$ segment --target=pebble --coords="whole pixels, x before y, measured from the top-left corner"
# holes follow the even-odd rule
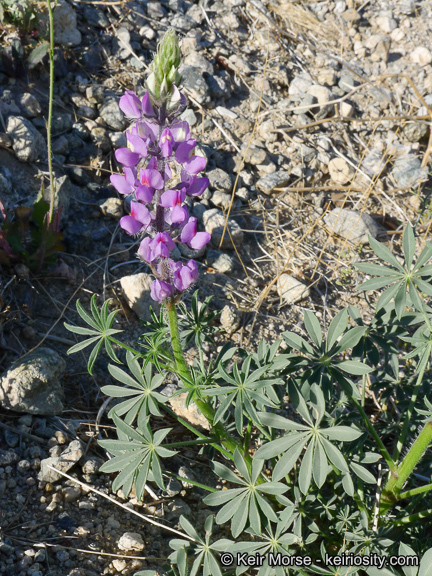
[[[39,115],[42,111],[41,106],[39,102],[36,97],[29,93],[25,93],[18,98],[17,102],[21,109],[24,115],[28,118],[33,118]]]
[[[355,172],[353,168],[342,158],[337,157],[331,160],[328,166],[331,178],[335,184],[342,186],[346,184],[351,181],[354,176]]]
[[[103,28],[107,28],[110,24],[109,20],[105,14],[100,8],[90,6],[86,5],[88,6],[84,6],[84,17],[86,24],[90,27]]]
[[[226,172],[219,168],[215,168],[215,169],[207,171],[206,174],[210,182],[210,187],[214,190],[219,190],[223,192],[231,192],[233,183],[230,175]]]
[[[426,167],[422,169],[420,159],[412,155],[407,155],[395,160],[393,169],[391,173],[395,180],[397,185],[402,188],[412,186],[421,180],[426,176]]]
[[[59,378],[67,365],[58,353],[51,349],[42,347],[27,355],[23,359],[19,359],[5,372],[0,380],[0,405],[4,408],[18,412],[51,416],[59,414],[63,409],[63,392]]]
[[[74,440],[69,445],[59,456],[51,457],[41,460],[41,468],[38,477],[39,481],[48,482],[52,484],[63,478],[61,474],[47,466],[51,466],[63,472],[67,472],[81,459],[84,454],[84,446],[80,440]]]
[[[307,92],[309,88],[313,85],[313,81],[309,74],[304,73],[294,77],[292,81],[289,86],[288,92],[290,96],[297,95],[301,95]]]
[[[126,551],[141,551],[145,548],[145,544],[140,534],[135,532],[126,532],[120,537],[118,544],[118,549]]]
[[[346,93],[352,92],[351,91],[360,84],[360,83],[351,76],[347,74],[342,74],[338,84],[338,87]]]
[[[278,171],[271,174],[266,175],[259,179],[256,183],[256,188],[260,191],[267,195],[271,194],[272,191],[276,188],[281,188],[285,187],[289,184],[290,178],[290,174],[285,171]]]
[[[310,296],[310,289],[298,280],[288,274],[284,273],[278,278],[277,285],[277,290],[280,297],[284,299],[287,304],[294,304]]]
[[[125,147],[127,147],[127,139],[124,133],[122,132],[112,132],[110,131],[108,135],[111,142],[112,147],[115,149]]]
[[[210,90],[208,85],[204,78],[202,71],[195,67],[181,65],[179,71],[182,76],[183,85],[190,91],[192,97],[200,104],[209,104],[211,100]]]
[[[419,65],[423,67],[426,66],[432,62],[432,53],[427,47],[419,46],[412,51],[410,55],[412,62]]]
[[[118,101],[114,100],[101,107],[99,112],[101,117],[108,126],[110,128],[116,131],[122,131],[126,129],[129,124],[125,118],[124,113],[119,109]]]
[[[212,76],[214,72],[213,65],[200,53],[195,51],[190,53],[184,58],[183,62],[185,66],[191,66],[196,68],[202,72],[206,73]]]
[[[122,295],[128,305],[140,319],[150,321],[151,317],[149,307],[151,304],[154,310],[158,305],[151,298],[150,293],[150,289],[153,279],[151,275],[144,273],[139,273],[122,277],[120,280],[120,286],[122,291]]]
[[[69,5],[66,0],[58,0],[56,7],[53,14],[54,26],[54,39],[56,44],[72,47],[81,45],[82,40],[82,36],[77,27],[77,19],[75,11],[72,6]],[[39,24],[43,30],[47,32],[49,19],[48,18],[48,11],[45,5],[42,5],[38,13],[38,18]]]
[[[240,327],[240,315],[234,307],[229,305],[225,305],[222,311],[220,318],[220,323],[222,328],[226,331],[228,335],[235,333]]]
[[[397,28],[397,23],[394,19],[387,16],[378,16],[375,21],[376,23],[382,31],[388,34],[392,32],[393,30]]]
[[[235,262],[233,258],[227,254],[219,251],[211,249],[207,253],[206,260],[206,264],[221,273],[228,273],[234,271]]]
[[[126,60],[131,55],[132,51],[132,47],[130,42],[131,38],[130,33],[128,29],[122,26],[117,31],[115,36],[112,41],[112,50],[113,54],[117,56],[121,60]]]
[[[368,244],[369,240],[368,237],[369,235],[376,239],[378,235],[382,230],[381,226],[369,215],[361,212],[342,208],[335,208],[324,216],[324,220],[326,224],[332,232],[344,238],[357,245],[364,244]]]
[[[226,108],[222,106],[216,106],[216,111],[220,114],[222,118],[227,119],[225,118],[232,119],[237,119],[238,115],[233,111]]]
[[[416,122],[412,122],[405,125],[403,131],[403,135],[411,142],[417,142],[427,135],[428,131],[427,125],[420,123]]]
[[[108,198],[100,204],[100,208],[104,216],[111,218],[115,220],[118,220],[124,215],[123,204],[122,200],[118,198]]]
[[[188,122],[189,126],[192,127],[196,125],[198,120],[192,108],[187,108],[180,116],[181,120]]]
[[[84,474],[88,475],[92,475],[98,473],[99,469],[105,461],[101,458],[96,456],[87,456],[82,466],[82,470]]]
[[[224,214],[218,209],[214,208],[215,209],[206,210],[203,215],[203,222],[205,231],[211,234],[213,245],[219,248],[225,226],[226,218]],[[228,224],[223,238],[222,248],[232,248],[232,241],[237,245],[243,243],[243,234],[237,222],[231,218],[228,218]]]
[[[320,108],[312,110],[314,115],[317,119],[322,119],[326,117],[331,110],[331,105],[326,104],[332,99],[332,95],[331,91],[327,88],[323,86],[317,85],[312,85],[307,89],[307,94],[314,96],[318,101]]]
[[[17,159],[23,162],[33,162],[46,156],[46,146],[44,138],[29,120],[23,117],[17,116],[10,116],[7,121],[7,133],[12,141],[12,147],[16,155]]]

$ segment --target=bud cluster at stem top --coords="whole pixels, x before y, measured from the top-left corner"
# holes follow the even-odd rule
[[[116,149],[115,158],[124,168],[123,174],[113,174],[110,181],[120,194],[132,196],[131,213],[120,220],[120,225],[129,235],[148,234],[140,243],[138,254],[151,268],[156,278],[151,286],[151,294],[154,300],[161,301],[167,299],[178,300],[182,294],[198,277],[197,263],[191,259],[185,264],[173,260],[170,255],[178,243],[183,243],[188,249],[199,250],[210,241],[210,233],[198,231],[196,218],[190,216],[185,203],[186,199],[200,196],[208,186],[209,179],[197,175],[206,167],[206,159],[193,153],[197,141],[191,137],[188,123],[179,119],[186,106],[186,98],[181,94],[176,85],[172,83],[172,93],[156,99],[150,88],[141,99],[133,91],[128,91],[121,97],[119,105],[124,114],[136,123],[126,132],[128,147]],[[175,67],[180,63],[179,47],[174,33],[167,33],[158,49],[156,68],[161,65]]]
[[[181,61],[181,53],[176,34],[171,30],[166,33],[162,41],[158,46],[157,51],[152,64],[152,72],[147,80],[146,85],[154,102],[165,100],[173,95],[173,86],[178,86],[181,81],[181,76],[178,71]]]

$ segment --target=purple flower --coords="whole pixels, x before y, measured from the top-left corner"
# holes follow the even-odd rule
[[[133,193],[135,189],[136,173],[137,172],[130,168],[124,168],[124,175],[114,174],[110,176],[110,180],[113,185],[120,194],[125,194],[125,195]]]
[[[117,161],[125,167],[134,167],[140,162],[141,156],[137,153],[133,152],[128,148],[120,148],[115,151],[115,157]]]
[[[158,171],[154,169],[150,169],[141,169],[140,172],[140,179],[139,177],[140,185],[136,191],[136,198],[140,201],[146,203],[151,202],[154,194],[154,190],[161,190],[164,186],[164,182],[162,177]]]
[[[166,208],[171,208],[170,215],[170,219],[172,224],[176,224],[184,222],[188,217],[188,212],[186,208],[182,206],[186,196],[186,189],[180,190],[169,190],[163,193],[160,199],[160,205]]]
[[[193,156],[192,153],[196,144],[196,139],[192,139],[181,143],[178,147],[175,153],[175,158],[178,163],[182,164],[182,179],[188,179],[192,176],[196,175],[205,168],[207,162],[206,159],[200,156]]]
[[[196,178],[196,176],[192,176],[189,181],[185,183],[187,192],[187,195],[192,197],[201,196],[207,188],[209,184],[209,179],[205,177],[200,178]]]
[[[157,142],[159,135],[159,125],[153,122],[146,120],[139,120],[136,124],[131,130],[132,132],[145,139],[149,138],[151,142]]]
[[[173,149],[173,144],[174,138],[169,128],[165,128],[161,135],[161,137],[159,141],[159,145],[161,149],[163,157],[167,158],[171,157]]]
[[[127,117],[138,120],[144,115],[145,116],[153,117],[156,115],[154,110],[151,104],[148,92],[146,92],[141,102],[136,94],[132,91],[126,91],[126,93],[120,98],[119,105],[120,108]]]
[[[174,287],[170,284],[164,281],[156,279],[151,285],[150,293],[153,300],[160,302],[172,296],[174,292]]]
[[[206,232],[197,232],[197,218],[191,217],[188,222],[184,227],[181,233],[180,238],[181,241],[189,246],[190,248],[198,250],[204,247],[211,239],[211,235]]]
[[[170,260],[169,265],[173,273],[173,283],[177,290],[181,292],[187,289],[195,282],[198,277],[198,270],[196,262],[190,259],[185,266],[181,262],[177,262]]]
[[[174,249],[175,245],[173,240],[167,232],[158,232],[150,244],[152,261],[158,257],[163,257],[168,258],[170,251]]]
[[[190,139],[190,128],[188,122],[184,121],[180,121],[182,122],[177,122],[170,127],[170,129],[176,144],[179,144]]]
[[[146,229],[150,226],[152,220],[152,216],[148,209],[144,206],[138,202],[131,202],[131,212],[130,216],[125,216],[120,219],[120,225],[128,234],[132,235]]]
[[[127,133],[127,138],[130,150],[134,153],[139,154],[141,157],[146,158],[148,154],[147,142],[139,136],[132,133]]]
[[[152,117],[156,116],[156,114],[152,106],[149,95],[148,91],[147,90],[142,99],[142,108],[144,115],[148,117]]]
[[[143,260],[149,264],[153,263],[154,258],[152,258],[151,245],[152,240],[150,237],[146,237],[140,244],[140,246],[137,252],[138,256],[142,258]]]
[[[126,93],[120,98],[119,105],[120,108],[127,117],[134,119],[138,119],[141,117],[142,107],[141,103],[137,95],[132,91],[126,91]]]

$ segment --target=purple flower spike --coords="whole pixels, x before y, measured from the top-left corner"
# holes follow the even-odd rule
[[[130,216],[125,216],[120,219],[120,225],[128,234],[132,235],[137,233],[148,228],[152,221],[152,217],[148,209],[143,205],[138,202],[131,202],[131,212]]]
[[[120,108],[127,118],[138,119],[141,117],[142,109],[141,103],[139,99],[136,94],[132,91],[126,91],[126,93],[120,98],[119,105]]]
[[[196,262],[192,260],[188,261],[186,265],[179,262],[175,262],[171,260],[169,263],[171,269],[173,273],[173,281],[174,285],[179,291],[183,291],[187,289],[195,282],[198,277],[198,270]]]
[[[121,164],[126,167],[132,167],[136,166],[139,162],[141,158],[139,154],[133,152],[127,148],[120,148],[115,151],[115,157],[117,161]]]
[[[140,169],[140,181],[142,185],[158,190],[160,190],[164,187],[164,183],[163,179],[161,175],[156,169],[150,169]]]
[[[173,149],[173,136],[170,129],[166,128],[162,133],[160,138],[159,145],[161,149],[163,157],[167,158],[171,157]]]
[[[168,258],[170,251],[174,249],[175,245],[169,234],[166,232],[158,232],[150,244],[152,257],[154,259],[160,257]]]
[[[172,296],[174,292],[174,287],[170,284],[164,281],[158,280],[154,280],[151,286],[150,292],[153,300],[160,302]]]
[[[159,126],[155,123],[148,121],[138,121],[135,128],[137,135],[143,138],[149,138],[153,142],[157,142],[159,135]]]
[[[182,242],[188,245],[191,249],[199,250],[205,246],[211,239],[211,235],[206,232],[197,232],[197,218],[191,217],[188,222],[184,227],[181,233],[180,238]]]
[[[147,91],[142,99],[142,108],[144,115],[148,117],[152,117],[156,116],[156,114],[151,103],[151,102],[148,91]]]

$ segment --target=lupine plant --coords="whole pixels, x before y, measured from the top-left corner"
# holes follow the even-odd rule
[[[167,33],[159,47],[142,98],[129,91],[119,100],[122,111],[135,122],[127,133],[128,147],[117,151],[116,158],[125,170],[111,179],[119,194],[131,196],[131,214],[120,221],[124,231],[141,239],[137,255],[155,274],[150,294],[161,307],[144,326],[142,338],[133,347],[118,340],[114,323],[116,311],[109,313],[106,301],[100,311],[93,297],[90,316],[78,302],[78,312],[89,328],[67,326],[72,332],[89,337],[72,348],[72,353],[94,344],[89,361],[89,371],[103,346],[110,357],[109,373],[118,384],[103,386],[102,392],[120,400],[109,413],[116,427],[118,438],[99,441],[112,457],[100,470],[117,474],[112,487],[128,496],[134,486],[137,498],[142,499],[148,482],[163,490],[170,472],[170,458],[184,447],[198,445],[208,456],[216,479],[212,486],[190,480],[203,495],[203,505],[214,511],[200,528],[194,518],[181,517],[179,527],[186,537],[173,539],[165,572],[172,576],[256,573],[260,575],[430,576],[432,568],[432,458],[428,451],[432,438],[432,402],[429,398],[432,348],[432,263],[432,244],[427,243],[416,260],[415,232],[408,224],[402,240],[404,264],[383,244],[371,238],[369,242],[379,261],[357,264],[359,272],[371,276],[359,288],[359,294],[384,289],[367,322],[353,305],[336,314],[324,331],[313,312],[304,313],[304,333],[286,332],[274,344],[261,341],[254,353],[228,343],[206,363],[202,345],[213,344],[215,312],[210,312],[210,302],[199,303],[197,291],[193,294],[190,312],[181,300],[199,276],[195,261],[179,262],[171,258],[177,243],[201,249],[211,238],[197,228],[197,220],[190,216],[184,200],[201,195],[209,181],[199,173],[205,168],[205,160],[193,152],[196,143],[186,122],[178,119],[187,102],[180,90],[180,53],[175,34]],[[176,375],[180,392],[187,394],[187,405],[193,402],[208,421],[209,432],[196,429],[173,412],[160,390],[168,373]],[[160,426],[166,413],[186,427],[191,439],[170,443],[171,429]],[[199,353],[192,366],[185,363],[184,347],[193,342]],[[119,367],[118,350],[126,349],[126,367]],[[156,568],[138,573],[147,576],[156,573]],[[213,488],[219,482],[225,485],[223,490]]]

